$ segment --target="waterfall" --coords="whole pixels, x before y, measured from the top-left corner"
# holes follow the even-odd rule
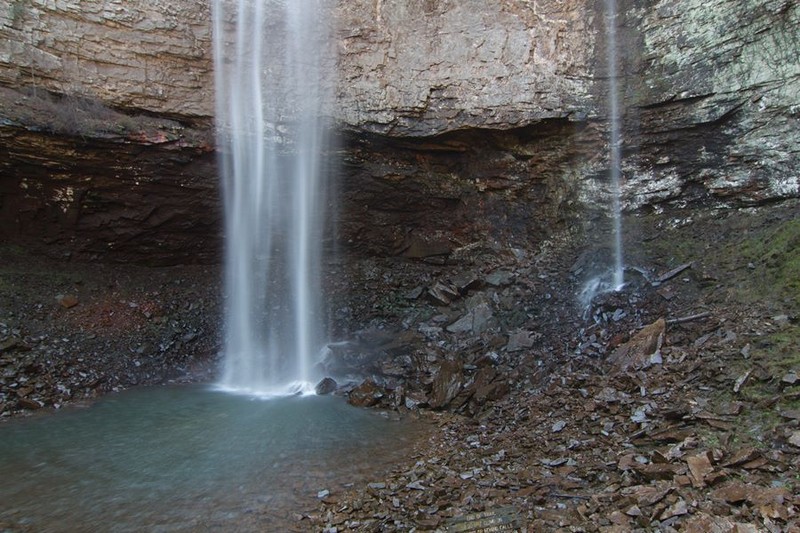
[[[584,311],[584,317],[588,317],[593,300],[597,295],[609,292],[622,290],[625,284],[624,275],[623,241],[622,237],[621,176],[622,157],[621,152],[621,117],[619,87],[619,75],[617,33],[617,0],[605,0],[606,54],[606,65],[608,70],[609,162],[609,192],[610,198],[609,207],[611,222],[611,264],[604,264],[605,272],[588,279],[577,294],[579,304]]]
[[[216,122],[225,219],[225,331],[224,364],[219,385],[224,389],[259,395],[277,395],[312,390],[313,366],[324,343],[320,272],[322,231],[326,216],[326,170],[322,156],[327,146],[326,123],[321,119],[327,96],[329,37],[326,0],[212,0],[216,102]]]
[[[611,193],[612,198],[611,205],[613,248],[612,284],[613,290],[620,290],[624,284],[624,273],[621,210],[621,143],[618,75],[619,77],[617,35],[616,25],[617,11],[616,0],[606,0],[607,32],[607,61],[609,80],[609,109],[610,121],[609,144],[610,150],[609,165]]]

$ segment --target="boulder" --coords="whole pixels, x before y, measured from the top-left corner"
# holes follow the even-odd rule
[[[530,331],[520,330],[509,334],[509,338],[506,347],[506,352],[511,352],[520,351],[532,347],[534,343],[541,335]]]
[[[445,328],[452,333],[471,333],[477,335],[484,332],[489,328],[493,313],[492,309],[489,303],[483,302],[471,309],[463,316]]]
[[[327,395],[333,393],[337,389],[338,385],[334,379],[329,377],[325,377],[316,385],[315,390],[316,395]]]
[[[641,370],[661,362],[660,349],[664,341],[666,322],[661,318],[655,322],[644,327],[627,342],[617,347],[607,360],[614,370],[623,372],[629,369]]]
[[[78,305],[79,302],[78,297],[72,294],[68,294],[62,295],[60,294],[56,296],[56,300],[61,307],[68,309]]]
[[[17,407],[21,409],[36,410],[42,408],[43,404],[36,400],[31,399],[24,397],[17,399]]]
[[[433,409],[441,409],[447,406],[458,394],[461,390],[464,383],[463,368],[459,362],[447,360],[443,362],[434,378],[431,396],[429,404]]]
[[[514,275],[511,271],[502,269],[498,269],[488,274],[485,278],[485,282],[490,285],[497,287],[503,286],[511,284]]]
[[[444,306],[448,305],[453,301],[459,298],[460,294],[457,288],[450,284],[439,281],[427,291],[427,295],[430,301],[435,305],[440,305]]]
[[[385,395],[384,390],[371,379],[367,379],[351,390],[348,396],[348,403],[357,407],[371,407],[377,404]]]

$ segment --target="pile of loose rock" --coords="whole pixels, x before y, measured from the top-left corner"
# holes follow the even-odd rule
[[[512,507],[520,524],[527,524],[529,531],[571,530],[580,531],[682,530],[687,531],[789,531],[798,526],[797,475],[800,459],[800,414],[795,408],[800,392],[789,376],[761,378],[775,394],[758,402],[745,395],[742,376],[726,371],[741,354],[729,341],[747,327],[747,318],[735,325],[709,318],[698,324],[669,326],[660,318],[615,348],[605,361],[577,350],[542,368],[541,360],[525,358],[508,374],[511,393],[466,416],[445,412],[432,416],[440,428],[430,443],[419,452],[415,461],[363,487],[326,496],[319,511],[307,517],[315,527],[342,530],[409,530],[442,529],[460,516]],[[780,416],[771,433],[762,434],[753,421]],[[449,404],[458,412],[459,403]]]
[[[730,294],[764,265],[714,262],[706,244],[702,256],[687,262],[654,253],[645,265],[627,269],[625,289],[605,292],[587,282],[594,261],[570,248],[533,251],[476,246],[450,264],[364,259],[331,269],[331,318],[340,341],[331,344],[319,370],[329,376],[317,386],[320,394],[340,394],[357,406],[419,417],[434,425],[433,436],[410,451],[410,460],[362,485],[319,487],[319,508],[296,514],[296,530],[359,531],[466,530],[493,526],[532,531],[797,531],[800,487],[800,369],[797,303],[787,300],[744,303]],[[214,273],[184,271],[124,278],[113,268],[101,276],[55,281],[28,273],[25,280],[5,273],[0,288],[5,314],[0,317],[0,412],[6,415],[92,396],[117,387],[204,375],[219,348],[219,292]],[[690,238],[695,242],[705,231],[693,228]],[[762,262],[771,269],[776,260],[771,256]],[[76,301],[62,298],[74,292]]]
[[[317,510],[298,517],[298,530],[359,531],[480,530],[491,525],[527,531],[800,531],[800,480],[800,383],[796,369],[774,373],[763,349],[777,333],[797,330],[796,317],[773,314],[767,306],[742,306],[718,297],[726,285],[697,262],[629,271],[625,290],[596,295],[584,310],[568,304],[581,289],[576,276],[569,282],[551,282],[551,271],[564,266],[520,262],[491,267],[486,273],[431,279],[429,286],[396,289],[432,308],[424,314],[414,305],[406,307],[403,327],[362,349],[351,345],[334,359],[339,363],[371,354],[366,366],[373,374],[361,383],[340,389],[354,404],[403,412],[422,410],[438,428],[430,441],[419,446],[413,460],[361,487],[330,487]]]
[[[219,348],[218,285],[215,274],[199,268],[165,269],[128,268],[114,265],[63,264],[17,253],[12,257],[3,257],[5,266],[0,270],[0,417],[25,414],[45,408],[59,408],[71,402],[89,400],[107,392],[138,385],[207,378]]]

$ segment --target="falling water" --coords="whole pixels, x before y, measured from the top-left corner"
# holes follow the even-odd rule
[[[612,200],[611,204],[612,216],[613,256],[612,282],[613,290],[620,290],[624,284],[624,274],[621,211],[621,144],[618,75],[618,54],[616,25],[617,9],[616,0],[606,0],[607,30],[607,60],[609,80],[610,146],[610,176]]]
[[[609,83],[608,109],[610,126],[609,137],[609,156],[610,206],[612,225],[611,231],[612,245],[612,264],[605,267],[605,272],[589,279],[577,294],[579,304],[584,310],[584,317],[588,316],[593,300],[597,295],[613,291],[620,291],[624,286],[624,271],[621,205],[621,119],[619,105],[619,79],[617,32],[616,26],[617,12],[616,0],[605,0],[605,15],[607,34],[607,63]]]
[[[224,366],[220,387],[261,396],[311,391],[312,367],[324,341],[320,296],[320,272],[322,228],[325,217],[325,170],[321,155],[326,149],[325,123],[320,119],[326,96],[325,69],[328,38],[325,0],[213,0],[217,127],[226,225],[226,333]]]

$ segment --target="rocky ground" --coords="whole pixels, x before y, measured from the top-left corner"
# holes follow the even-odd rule
[[[337,380],[336,391],[355,405],[423,416],[436,426],[435,434],[411,451],[408,462],[362,486],[331,486],[322,492],[318,510],[297,512],[296,531],[488,530],[569,531],[798,531],[800,440],[800,228],[794,203],[759,209],[643,215],[627,219],[626,287],[618,292],[594,293],[586,285],[606,261],[608,250],[591,244],[575,248],[573,236],[556,237],[541,250],[521,250],[490,243],[468,244],[452,255],[410,262],[382,259],[347,260],[329,268],[335,343],[321,367]],[[0,412],[7,418],[137,384],[209,378],[219,347],[219,273],[200,268],[138,269],[113,265],[62,265],[6,248],[0,269]],[[251,523],[269,531],[269,517],[255,516]]]
[[[137,385],[207,379],[213,369],[219,347],[219,274],[203,267],[185,267],[146,269],[121,265],[68,263],[40,256],[32,256],[19,248],[3,247],[0,251],[0,419],[59,408],[67,403],[93,399],[105,393]]]
[[[451,269],[417,267],[401,281],[392,270],[398,291],[375,305],[382,310],[372,328],[397,329],[393,334],[363,333],[384,357],[371,361],[374,379],[349,391],[351,402],[401,411],[426,407],[439,429],[408,463],[362,487],[329,491],[316,512],[299,517],[297,530],[356,531],[448,530],[453,531],[798,531],[800,444],[800,324],[798,320],[800,226],[794,204],[770,209],[644,216],[629,220],[627,285],[623,291],[597,295],[586,308],[576,305],[600,251],[587,247],[582,255],[556,246],[536,254],[495,250],[491,260],[466,261]],[[395,376],[404,365],[416,369],[415,379],[398,382]],[[362,351],[356,348],[338,357],[345,360]]]

